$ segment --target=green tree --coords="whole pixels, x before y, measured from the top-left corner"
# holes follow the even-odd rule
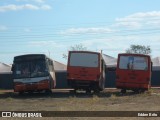
[[[131,45],[130,48],[129,47],[126,51],[126,53],[131,53],[144,54],[148,55],[151,54],[151,50],[150,46],[138,45]]]
[[[70,46],[69,50],[67,51],[86,51],[87,50],[87,46],[86,48],[83,44],[75,44],[74,46]],[[68,55],[64,53],[62,56],[63,56],[63,58],[67,60],[68,56]]]

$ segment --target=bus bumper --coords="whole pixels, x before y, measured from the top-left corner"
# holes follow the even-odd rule
[[[99,81],[95,80],[73,80],[69,79],[68,81],[68,85],[72,88],[77,89],[89,89],[87,88],[94,89],[95,87],[99,87]]]
[[[117,88],[121,88],[130,89],[149,89],[150,87],[150,85],[146,83],[127,83],[121,82],[117,82],[116,85]]]
[[[33,83],[25,84],[15,85],[14,90],[14,92],[21,92],[24,91],[22,92],[29,91],[38,91],[43,90],[50,89],[50,87],[49,83],[45,82],[47,83]]]

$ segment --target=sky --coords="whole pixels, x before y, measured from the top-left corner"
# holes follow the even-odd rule
[[[66,64],[67,60],[62,57],[62,54],[67,54],[70,47],[77,44],[81,44],[91,51],[95,51],[100,52],[101,49],[105,55],[106,54],[116,58],[118,53],[122,53],[133,44],[143,45],[151,47],[152,51],[151,56],[154,57],[160,56],[160,0],[0,0],[0,62],[12,64],[14,56],[26,54],[45,54],[55,60]]]

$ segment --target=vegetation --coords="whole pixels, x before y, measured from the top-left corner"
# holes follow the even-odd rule
[[[129,47],[126,51],[126,53],[131,53],[144,54],[148,55],[151,54],[151,50],[150,46],[138,45],[131,45],[130,48]]]
[[[74,46],[70,46],[70,47],[68,51],[86,51],[87,50],[87,46],[86,48],[83,44],[75,44]],[[65,52],[63,55],[64,60],[65,59],[69,58],[68,57],[68,56]]]

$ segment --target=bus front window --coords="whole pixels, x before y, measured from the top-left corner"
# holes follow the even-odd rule
[[[30,73],[29,67],[29,63],[28,62],[24,62],[22,63],[17,63],[15,66],[15,74],[16,78],[27,77],[29,77]]]
[[[31,62],[16,63],[15,65],[15,69],[14,76],[17,78],[25,78],[36,77],[40,77],[47,76],[48,74],[47,69],[46,71],[46,66],[45,61],[33,61]]]
[[[45,76],[47,73],[46,66],[44,61],[34,61],[36,62],[32,62],[31,65],[31,77]]]

